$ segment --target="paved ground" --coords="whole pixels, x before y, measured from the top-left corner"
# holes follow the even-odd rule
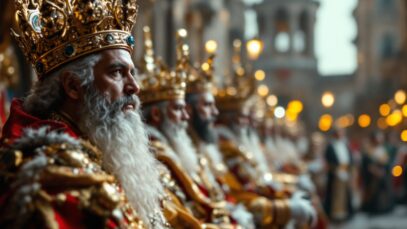
[[[359,213],[349,222],[343,225],[332,225],[329,229],[407,229],[407,207],[403,206],[398,206],[390,213],[384,215],[374,216],[370,216],[364,213]]]

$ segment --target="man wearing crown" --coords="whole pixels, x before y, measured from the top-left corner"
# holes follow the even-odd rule
[[[263,224],[274,224],[277,228],[282,227],[292,219],[299,225],[304,226],[309,226],[314,224],[316,219],[316,214],[314,208],[303,192],[291,188],[290,194],[285,192],[286,188],[278,181],[277,174],[272,174],[267,167],[261,167],[261,162],[257,159],[255,154],[260,152],[254,152],[253,147],[248,148],[249,137],[247,134],[247,130],[249,123],[249,112],[243,98],[224,98],[228,95],[225,93],[217,97],[217,104],[220,109],[220,113],[216,128],[220,153],[227,167],[234,175],[240,186],[241,191],[246,191],[268,198],[260,202],[253,201],[253,207],[262,220]],[[272,210],[274,218],[267,218],[265,213],[257,210],[262,208],[259,206],[270,206]],[[212,154],[217,151],[212,150]]]
[[[148,138],[139,114],[139,101],[137,94],[140,90],[137,81],[138,75],[131,58],[134,45],[134,39],[131,33],[137,11],[136,0],[121,1],[91,0],[63,1],[15,0],[18,27],[13,33],[30,62],[34,65],[38,80],[27,97],[23,99],[17,99],[12,102],[10,116],[3,129],[0,156],[0,228],[165,228],[169,226],[160,207],[165,204],[165,193],[160,181],[160,175],[157,168],[158,163],[148,150]]]
[[[262,215],[264,217],[258,217],[264,225],[265,222],[279,224],[275,226],[282,226],[291,218],[301,224],[308,224],[315,220],[315,211],[308,200],[305,200],[301,192],[296,192],[290,199],[280,183],[275,178],[274,174],[271,174],[262,150],[258,143],[251,140],[248,131],[253,120],[253,114],[257,109],[251,109],[253,106],[253,88],[255,88],[253,80],[246,76],[243,68],[240,62],[240,55],[241,41],[234,41],[235,52],[233,60],[235,74],[235,78],[228,81],[224,89],[218,87],[216,97],[216,103],[220,114],[217,121],[216,130],[219,148],[211,147],[206,147],[206,150],[213,161],[221,161],[215,158],[222,158],[228,169],[235,177],[235,179],[240,186],[240,192],[245,191],[269,198],[260,202],[252,202],[257,204],[252,207],[259,206],[269,206],[273,211],[273,218],[265,217],[268,215],[258,211],[258,215]],[[204,142],[210,140],[208,132],[215,132],[208,126],[213,126],[209,120],[200,120],[205,115],[197,113],[199,102],[189,99],[188,95],[186,100],[190,101],[191,106],[195,106],[196,115],[192,115],[192,123],[196,122],[195,126],[203,125],[206,127],[195,128],[196,133],[206,131],[206,133],[197,134]],[[259,207],[256,209],[265,209]],[[235,185],[231,187],[239,187]],[[215,156],[219,154],[222,156]]]
[[[176,71],[171,71],[162,64],[158,59],[154,63],[153,51],[151,45],[151,40],[145,41],[145,57],[140,68],[145,76],[142,82],[141,100],[143,101],[143,112],[148,124],[148,129],[153,150],[156,156],[166,167],[172,176],[174,183],[177,183],[178,190],[174,190],[173,184],[165,181],[165,186],[174,194],[176,199],[207,227],[220,228],[228,228],[239,227],[235,222],[231,220],[228,211],[229,205],[226,201],[222,190],[208,167],[205,159],[198,155],[186,131],[189,117],[185,109],[186,105],[184,100],[187,81],[188,47],[184,41],[186,34],[186,30],[180,30],[177,35],[177,52],[178,56]],[[250,215],[248,212],[241,214],[238,223],[245,228],[253,228]],[[236,209],[232,207],[232,216]]]

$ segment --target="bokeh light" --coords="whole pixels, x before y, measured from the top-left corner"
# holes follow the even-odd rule
[[[255,73],[255,78],[257,81],[261,81],[264,80],[266,75],[264,71],[262,70],[257,70]]]
[[[395,93],[394,98],[395,102],[400,105],[404,103],[405,103],[406,99],[406,95],[405,91],[401,90],[399,90]]]
[[[327,91],[329,92],[324,92],[322,96],[321,101],[323,106],[328,108],[333,106],[334,102],[335,102],[335,98],[333,94],[334,93]]]
[[[371,122],[371,119],[369,115],[365,114],[361,114],[358,119],[358,123],[360,127],[365,128],[369,126]]]
[[[325,114],[321,116],[319,120],[319,129],[322,131],[327,131],[331,128],[333,120],[332,116],[328,114]]]
[[[389,105],[385,103],[385,104],[380,105],[379,109],[379,113],[383,116],[386,116],[390,114],[391,109]]]

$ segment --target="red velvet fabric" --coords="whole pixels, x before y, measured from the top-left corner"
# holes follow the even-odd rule
[[[22,136],[24,129],[28,128],[37,129],[48,125],[48,131],[57,131],[68,134],[74,138],[78,138],[78,134],[74,132],[70,126],[62,122],[51,120],[44,120],[26,113],[23,109],[23,101],[19,99],[13,99],[10,110],[10,115],[3,128],[2,133],[1,142],[4,144],[12,144],[17,139]],[[54,218],[58,224],[58,228],[65,229],[80,229],[89,227],[93,228],[92,224],[81,209],[78,198],[71,195],[67,194],[67,199],[63,204],[59,203],[53,203]],[[8,209],[5,209],[6,203],[10,196],[10,191],[6,191],[0,194],[0,214]],[[98,223],[104,224],[109,228],[117,228],[118,225],[116,221],[108,218],[106,222],[98,222]],[[56,195],[56,193],[49,192],[52,195]],[[0,229],[4,226],[0,224]],[[35,225],[36,221],[31,223]],[[32,226],[35,228],[38,226]]]
[[[20,137],[23,133],[24,129],[28,128],[37,129],[41,127],[48,126],[50,130],[58,131],[66,133],[75,138],[79,136],[65,123],[52,120],[44,120],[29,114],[24,111],[22,106],[23,102],[21,99],[13,99],[10,109],[10,114],[8,119],[3,127],[1,140],[7,139],[8,142],[11,143]]]

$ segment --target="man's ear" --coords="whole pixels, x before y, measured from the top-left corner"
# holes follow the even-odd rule
[[[151,109],[151,118],[153,123],[157,124],[161,122],[162,118],[161,112],[159,108],[157,106],[153,106]]]
[[[81,84],[79,79],[72,74],[67,72],[65,72],[60,76],[61,78],[61,82],[65,92],[68,97],[74,100],[78,100],[79,99],[82,92],[82,89]]]

